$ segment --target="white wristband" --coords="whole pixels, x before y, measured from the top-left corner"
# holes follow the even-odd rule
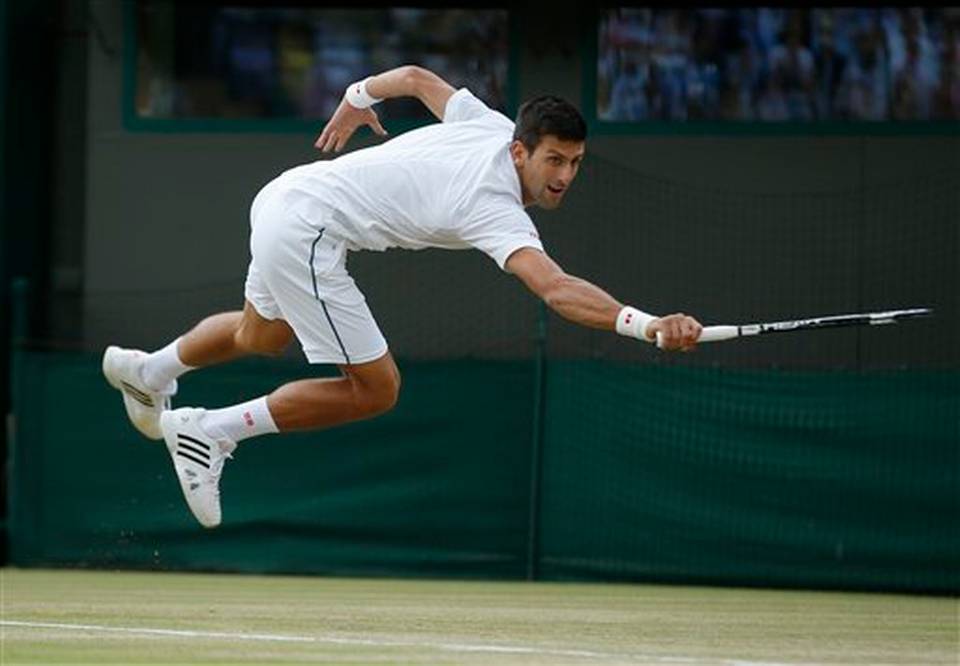
[[[347,88],[345,94],[345,98],[350,105],[358,109],[367,108],[383,100],[372,96],[367,92],[367,82],[371,77],[366,77],[368,78],[351,84]]]
[[[616,322],[616,331],[621,335],[632,337],[649,342],[654,342],[655,338],[652,339],[646,336],[646,329],[648,325],[658,317],[629,306],[625,306],[618,314]]]

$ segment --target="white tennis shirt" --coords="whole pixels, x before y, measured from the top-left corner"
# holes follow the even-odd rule
[[[464,87],[449,97],[442,122],[412,130],[378,145],[349,153],[333,160],[318,161],[288,170],[282,177],[288,190],[285,200],[289,209],[309,220],[325,220],[328,230],[344,239],[350,250],[385,250],[392,247],[415,249],[431,247],[450,249],[477,248],[492,257],[502,269],[510,254],[524,246],[543,250],[535,226],[523,207],[520,181],[509,152],[515,124],[504,115],[489,108]]]

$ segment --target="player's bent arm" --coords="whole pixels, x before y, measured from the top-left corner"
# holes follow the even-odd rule
[[[408,96],[417,97],[439,120],[443,120],[447,102],[456,90],[448,83],[430,70],[414,65],[406,65],[371,77],[366,81],[367,91],[372,97],[380,99]]]
[[[694,348],[702,327],[695,319],[681,313],[660,317],[655,317],[623,304],[599,287],[583,279],[565,273],[559,265],[543,252],[534,248],[522,248],[511,254],[506,263],[507,270],[514,274],[552,309],[566,319],[585,326],[607,330],[614,330],[623,335],[654,342],[659,332],[661,348],[686,350]]]
[[[378,134],[384,137],[387,133],[372,106],[383,99],[399,97],[416,97],[442,121],[448,100],[455,91],[447,82],[429,70],[411,64],[386,71],[350,85],[334,114],[324,127],[314,146],[324,152],[341,151],[358,127],[368,125]]]

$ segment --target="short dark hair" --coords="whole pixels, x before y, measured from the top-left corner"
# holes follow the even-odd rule
[[[533,152],[545,135],[552,135],[563,141],[585,141],[587,133],[587,126],[581,114],[573,105],[562,98],[550,95],[545,95],[530,99],[519,107],[515,125],[514,140],[520,140],[529,152]]]

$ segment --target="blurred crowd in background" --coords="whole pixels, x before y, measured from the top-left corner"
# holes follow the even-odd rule
[[[804,121],[835,120],[960,120],[960,7],[950,8],[840,8],[816,9],[751,8],[685,10],[626,8],[603,11],[599,25],[597,71],[597,117],[608,121],[669,120]]]
[[[137,61],[136,114],[145,118],[330,118],[349,83],[403,63],[418,63],[469,89],[496,108],[505,109],[509,58],[508,14],[507,10],[343,9],[225,7],[145,1],[137,4]],[[426,113],[421,105],[396,103],[391,108],[413,118]]]

